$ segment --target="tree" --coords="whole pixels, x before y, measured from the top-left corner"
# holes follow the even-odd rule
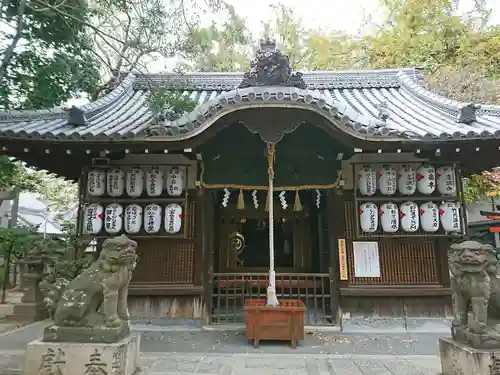
[[[386,10],[386,17],[375,35],[363,38],[362,46],[368,68],[391,68],[413,66],[422,67],[427,74],[427,84],[432,90],[436,90],[443,95],[463,101],[486,102],[498,102],[498,93],[496,79],[500,73],[500,27],[485,27],[490,12],[485,8],[485,1],[477,1],[475,9],[466,16],[457,15],[457,4],[451,0],[379,0]]]
[[[248,64],[248,60],[251,49],[251,37],[249,33],[244,19],[237,14],[232,6],[225,4],[224,6],[228,16],[221,26],[214,21],[210,26],[190,29],[183,44],[181,54],[185,61],[178,66],[179,70],[191,70],[205,72],[210,71],[223,72],[244,70]]]
[[[47,2],[39,0],[3,0],[0,9],[0,57],[0,110],[17,109],[35,109],[52,108],[82,93],[92,93],[100,79],[98,65],[90,51],[90,41],[87,37],[84,22],[89,14],[86,2],[74,0],[66,1],[59,0]],[[30,171],[20,162],[4,156],[0,156],[0,189],[38,191],[43,185],[43,173]]]
[[[28,170],[22,162],[14,160],[6,156],[0,156],[0,190],[29,191],[36,191],[42,183],[42,180],[40,174],[30,170]]]
[[[418,66],[423,68],[426,73],[426,83],[429,88],[445,96],[464,102],[487,103],[500,103],[500,90],[498,83],[500,72],[500,26],[487,26],[491,11],[486,8],[484,0],[476,1],[473,11],[464,17],[456,16],[456,5],[450,0],[381,0],[381,4],[386,7],[387,16],[376,35],[364,38],[363,47],[368,66],[378,68],[409,66]],[[500,180],[497,170],[469,176],[464,182],[465,201],[470,204],[488,194],[497,194],[500,190]]]
[[[187,14],[184,1],[132,1],[98,0],[89,7],[85,1],[75,0],[3,0],[0,8],[2,23],[0,29],[1,50],[0,73],[0,110],[11,109],[39,109],[55,107],[75,96],[85,95],[95,98],[102,90],[99,68],[105,68],[109,72],[138,69],[146,57],[154,53],[170,57],[179,46],[183,30],[193,17]],[[42,198],[52,200],[59,209],[74,198],[76,188],[74,184],[50,177],[39,171],[34,172],[26,169],[23,164],[2,155],[0,159],[0,189],[26,190],[38,192]],[[213,0],[208,3],[211,8],[220,6],[219,2]]]
[[[0,11],[2,22],[0,30],[1,47],[0,80],[0,109],[41,108],[50,108],[58,105],[81,92],[91,92],[99,80],[98,66],[89,51],[90,46],[82,20],[86,19],[88,12],[86,2],[78,0],[58,0],[47,2],[40,0],[4,0]]]
[[[43,201],[49,204],[49,209],[54,212],[59,213],[68,209],[78,202],[77,196],[78,192],[78,187],[75,183],[56,176],[52,174],[48,174],[43,171],[31,172],[37,174],[42,183],[36,187],[35,191]]]
[[[271,19],[263,24],[263,32],[258,39],[276,39],[278,47],[284,54],[288,55],[293,67],[298,70],[302,69],[311,70],[352,68],[360,59],[358,55],[358,44],[350,36],[338,31],[326,31],[307,28],[293,10],[279,3],[274,5],[270,5]],[[226,7],[230,15],[222,25],[214,23],[209,27],[192,30],[187,39],[181,55],[187,60],[180,68],[189,70],[225,72],[232,71],[244,71],[248,70],[249,63],[258,41],[252,39],[244,19],[236,13],[232,7]]]

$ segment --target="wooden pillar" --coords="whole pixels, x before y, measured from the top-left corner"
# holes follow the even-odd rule
[[[450,287],[450,279],[448,263],[448,249],[450,245],[450,241],[446,238],[439,238],[436,242],[435,252],[438,272],[441,284],[445,287]]]
[[[327,211],[326,216],[328,231],[329,263],[331,303],[332,323],[336,324],[340,318],[337,315],[340,300],[339,287],[340,286],[339,273],[338,238],[345,238],[345,231],[344,198],[341,191],[332,189],[327,191],[326,197]]]
[[[202,239],[202,252],[203,274],[204,298],[206,309],[206,319],[205,324],[211,324],[212,306],[213,279],[212,276],[213,272],[214,250],[214,232],[216,228],[215,224],[214,201],[214,195],[212,190],[205,190],[203,202],[202,215],[202,226],[203,230]]]
[[[194,253],[193,281],[194,285],[203,285],[205,277],[203,268],[203,260],[204,238],[205,226],[206,224],[204,220],[205,197],[206,193],[205,189],[200,188],[196,190],[195,207],[195,230]]]

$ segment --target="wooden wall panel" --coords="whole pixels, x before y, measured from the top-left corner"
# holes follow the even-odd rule
[[[194,249],[194,245],[188,241],[182,240],[149,239],[141,241],[141,245],[138,249],[139,259],[135,272],[134,271],[132,282],[146,282],[165,283],[180,284],[184,283],[189,284],[193,283]]]
[[[388,238],[378,239],[379,245],[379,254],[381,273],[381,278],[358,278],[354,277],[353,241],[356,241],[356,215],[354,203],[352,200],[345,201],[346,231],[345,229],[349,272],[349,284],[374,285],[393,285],[428,284],[440,285],[440,277],[436,255],[436,240],[423,237],[421,238]]]
[[[196,209],[194,201],[190,201],[185,212],[186,238],[154,238],[156,237],[138,239],[138,251],[139,258],[137,266],[133,276],[132,282],[142,282],[173,284],[194,284],[195,237],[195,215]]]

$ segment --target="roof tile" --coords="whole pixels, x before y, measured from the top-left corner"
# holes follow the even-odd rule
[[[75,126],[68,124],[68,112],[60,109],[0,112],[0,137],[21,137],[55,139],[121,139],[142,137],[150,130],[154,117],[148,107],[149,88],[163,88],[181,90],[199,105],[191,112],[174,121],[164,121],[164,132],[174,140],[189,137],[191,132],[218,113],[222,113],[232,106],[247,107],[270,100],[283,106],[306,108],[310,106],[338,125],[352,132],[383,139],[446,140],[485,138],[500,138],[500,106],[486,105],[474,106],[475,110],[459,122],[461,114],[469,103],[462,103],[442,97],[429,91],[421,86],[422,73],[416,69],[387,69],[368,71],[323,72],[304,73],[303,77],[308,89],[304,90],[293,87],[265,86],[236,89],[244,75],[240,73],[201,73],[182,75],[171,74],[153,75],[123,75],[120,84],[111,92],[95,102],[82,106],[86,120],[84,125]],[[381,119],[381,106],[384,106],[384,115]],[[159,132],[157,126],[150,133]]]

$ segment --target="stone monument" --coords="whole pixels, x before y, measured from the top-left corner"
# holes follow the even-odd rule
[[[129,375],[142,373],[137,365],[139,357],[140,339],[138,334],[130,332],[128,309],[127,305],[128,287],[137,259],[136,249],[138,244],[124,235],[105,240],[98,258],[92,265],[71,281],[61,278],[54,279],[49,277],[39,282],[43,297],[54,324],[46,328],[42,338],[28,344],[26,352],[25,375],[43,375],[47,374],[72,375],[100,374],[105,375]]]
[[[45,319],[48,317],[47,309],[45,308],[43,300],[43,295],[40,289],[39,284],[44,276],[44,269],[48,259],[42,255],[33,253],[28,255],[23,259],[20,260],[16,263],[21,266],[22,271],[22,276],[24,287],[24,291],[20,303],[15,304],[13,310],[13,317],[18,320],[35,321]]]
[[[465,241],[461,243],[451,245],[449,253],[449,263],[454,317],[451,330],[452,339],[440,339],[439,341],[442,370],[442,375],[500,375],[500,276],[498,270],[496,249],[491,246],[474,241]]]

